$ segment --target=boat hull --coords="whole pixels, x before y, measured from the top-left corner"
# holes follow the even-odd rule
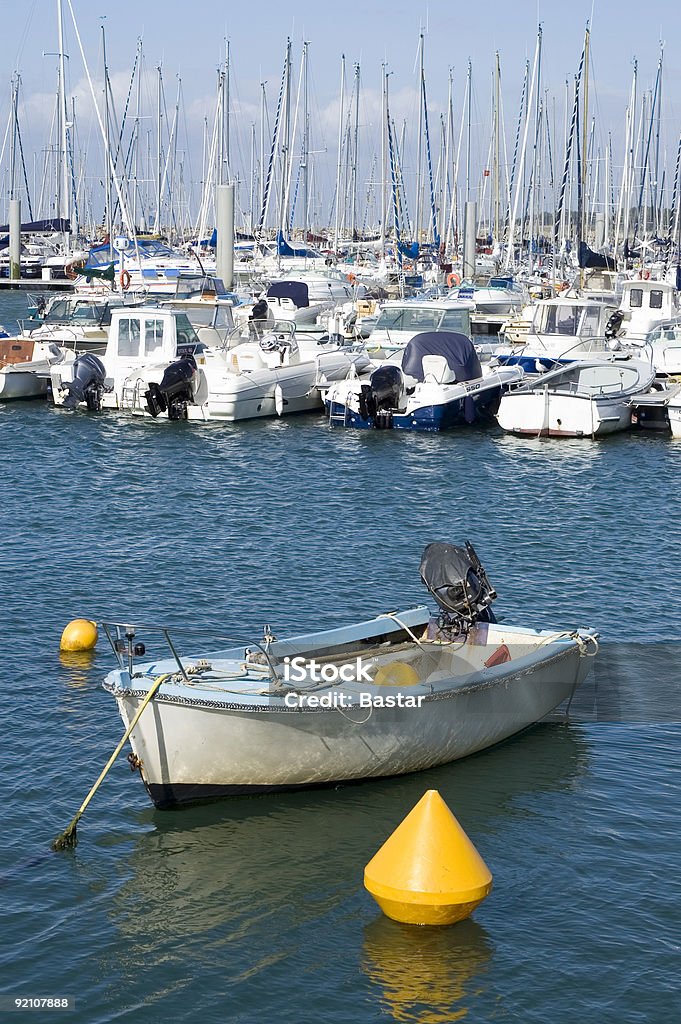
[[[502,398],[497,415],[499,425],[508,433],[538,437],[596,437],[628,429],[631,425],[631,406],[623,399],[592,398],[573,395],[547,394],[541,389],[531,393],[509,393]]]
[[[200,699],[157,696],[132,731],[131,744],[152,802],[162,808],[201,800],[281,789],[291,789],[410,773],[451,762],[492,746],[536,723],[573,694],[591,667],[575,641],[562,646],[555,655],[512,667],[506,666],[472,677],[470,682],[422,697],[420,706],[359,706],[318,709],[284,707],[281,701],[257,707]],[[146,692],[114,691],[124,725],[129,725]]]
[[[501,396],[501,388],[498,387],[437,404],[420,406],[406,413],[394,412],[380,425],[380,429],[388,429],[425,432],[438,432],[479,422],[492,421]],[[371,417],[363,419],[358,410],[348,404],[332,401],[326,404],[330,424],[334,426],[339,425],[361,429],[372,429],[379,428],[379,424]]]

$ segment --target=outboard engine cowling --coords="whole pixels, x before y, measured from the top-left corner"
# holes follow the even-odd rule
[[[377,368],[371,375],[368,385],[363,385],[360,394],[360,414],[364,420],[373,418],[375,428],[380,429],[392,428],[392,414],[399,410],[404,390],[404,379],[398,366],[391,364],[386,364]]]
[[[453,632],[466,634],[476,622],[496,622],[490,605],[497,596],[472,545],[467,541],[464,548],[444,543],[433,543],[427,546],[422,555],[420,566],[421,579],[442,610],[441,620],[443,625]]]
[[[188,405],[192,403],[198,386],[198,368],[193,355],[188,355],[170,364],[166,369],[160,383],[151,382],[145,394],[146,403],[151,416],[155,418],[162,412],[166,412],[170,420],[186,419]]]
[[[106,372],[104,365],[98,357],[91,353],[85,353],[77,358],[73,365],[73,380],[63,382],[63,387],[68,392],[62,403],[65,408],[74,410],[80,402],[85,402],[89,410],[98,412],[101,408]]]

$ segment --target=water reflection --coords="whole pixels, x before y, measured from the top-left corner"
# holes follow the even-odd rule
[[[96,657],[94,649],[93,651],[73,652],[59,651],[59,663],[63,670],[60,674],[62,682],[67,686],[76,689],[80,689],[89,685],[92,681],[93,676],[92,671]]]
[[[417,1024],[447,1024],[464,1019],[468,1014],[468,1001],[479,986],[493,953],[493,946],[485,929],[472,918],[447,928],[406,926],[381,916],[364,928],[362,970],[378,990],[381,1006],[392,1020]]]
[[[428,788],[437,788],[485,856],[485,837],[502,829],[504,819],[521,813],[528,793],[571,789],[588,764],[588,748],[579,730],[551,724],[485,753],[441,768],[404,777],[322,790],[234,800],[170,812],[150,809],[139,813],[137,827],[150,829],[138,838],[124,865],[131,873],[112,900],[111,914],[122,933],[139,932],[139,920],[146,922],[143,937],[149,953],[168,939],[210,934],[220,936],[220,942],[247,939],[256,947],[265,927],[269,954],[292,931],[345,908],[346,902],[362,896],[362,868]],[[121,836],[112,835],[101,841],[110,846],[121,841]],[[269,933],[268,921],[277,921],[276,940]]]

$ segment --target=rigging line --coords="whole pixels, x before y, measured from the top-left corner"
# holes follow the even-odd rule
[[[263,195],[263,202],[257,232],[260,237],[262,233],[269,205],[273,169],[279,132],[279,125],[282,107],[288,62],[288,49],[287,49],[276,112],[274,130],[272,136],[272,144],[269,157],[267,174],[265,187]]]

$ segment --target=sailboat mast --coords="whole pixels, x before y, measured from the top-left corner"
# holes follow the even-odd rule
[[[109,98],[107,88],[108,74],[105,27],[103,23],[101,27],[102,35],[102,51],[104,71],[104,110],[105,140],[106,150],[110,151],[111,144]],[[113,240],[111,175],[107,174],[105,178],[106,214],[106,234],[109,240],[110,253],[113,260]]]
[[[471,133],[472,111],[472,63],[470,58],[468,62],[467,79],[467,157],[466,180],[466,193],[467,201],[471,200],[471,190],[470,186],[471,180]]]
[[[424,36],[422,31],[419,36],[419,121],[417,151],[416,185],[415,220],[415,240],[419,243],[422,223],[423,177],[423,127],[425,114],[424,91]]]
[[[157,141],[156,164],[156,213],[155,232],[160,233],[161,215],[162,187],[162,68],[160,64],[157,68]]]
[[[386,216],[387,212],[386,205],[386,135],[388,128],[387,120],[388,116],[387,101],[387,77],[386,64],[382,63],[382,105],[381,128],[381,169],[380,173],[381,183],[380,233],[381,255],[385,256],[386,226]]]
[[[587,182],[588,124],[589,78],[589,53],[590,31],[587,23],[585,34],[584,53],[585,51],[584,71],[583,111],[582,120],[582,155],[581,178],[581,204],[579,222],[579,242],[586,241],[585,211],[587,206],[586,186]],[[583,268],[580,268],[580,286],[583,286]]]
[[[59,215],[65,220],[64,241],[66,252],[70,250],[70,198],[68,152],[68,120],[66,90],[66,82],[63,17],[62,0],[57,0],[58,22],[59,70],[59,109],[62,163],[62,182],[60,193]]]
[[[500,240],[500,83],[501,77],[499,52],[497,50],[495,65],[494,109],[493,122],[493,135],[494,139],[493,160],[493,226],[492,231],[495,244],[499,244]]]
[[[352,171],[352,206],[351,225],[352,239],[355,240],[357,235],[357,200],[358,178],[358,169],[359,119],[360,72],[360,63],[355,63],[355,98],[354,121],[354,137]]]
[[[343,138],[344,110],[345,74],[345,55],[341,55],[341,74],[339,108],[338,135],[338,151],[336,185],[335,223],[334,236],[334,247],[337,254],[339,251],[340,237],[341,179],[342,154]]]

